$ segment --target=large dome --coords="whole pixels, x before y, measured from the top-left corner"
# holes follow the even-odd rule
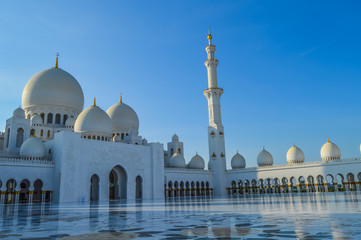
[[[120,133],[129,132],[132,128],[134,129],[136,134],[138,134],[139,126],[139,120],[137,115],[135,111],[128,105],[120,101],[119,103],[115,104],[112,106],[106,111],[112,121],[113,131],[115,133]]]
[[[260,167],[264,166],[268,166],[273,165],[273,158],[271,154],[263,148],[263,149],[259,154],[257,158],[257,163]]]
[[[74,132],[82,133],[83,136],[91,136],[89,137],[98,136],[103,136],[108,137],[112,136],[112,124],[111,120],[105,111],[98,107],[95,104],[81,112],[75,122],[74,127]]]
[[[27,83],[23,91],[22,100],[22,105],[25,110],[32,107],[41,106],[65,107],[77,112],[81,112],[83,108],[84,104],[84,97],[83,92],[81,87],[77,81],[72,75],[65,71],[59,68],[49,68],[38,73],[33,76]]]
[[[231,161],[231,165],[232,169],[245,168],[246,166],[246,162],[243,156],[238,153],[238,150],[237,153],[232,157]]]
[[[20,156],[23,157],[41,158],[45,157],[46,151],[44,143],[38,138],[34,137],[32,137],[28,139],[21,145],[20,152]]]
[[[299,148],[293,144],[293,146],[288,150],[287,155],[287,162],[290,164],[299,163],[303,163],[305,159],[303,151]]]
[[[321,154],[321,158],[324,160],[322,161],[339,160],[341,157],[341,152],[338,146],[334,143],[330,142],[329,138],[328,140],[322,147],[320,152]]]

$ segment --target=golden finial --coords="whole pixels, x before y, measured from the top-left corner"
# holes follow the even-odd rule
[[[196,151],[196,155],[198,155],[198,151]]]
[[[120,93],[120,103],[122,103],[122,93]]]
[[[295,143],[293,141],[293,147],[295,147]]]
[[[97,107],[96,104],[96,98],[94,98],[93,105],[90,107]]]
[[[330,142],[330,139],[328,137],[328,142]]]
[[[58,59],[59,53],[56,54],[56,59],[55,68],[58,68]]]
[[[209,31],[208,37],[207,37],[210,41],[212,38],[212,36],[210,30],[210,26],[208,30],[209,30]]]

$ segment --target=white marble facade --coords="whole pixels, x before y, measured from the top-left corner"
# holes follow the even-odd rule
[[[168,197],[183,197],[238,194],[286,193],[314,191],[360,191],[361,173],[361,159],[341,159],[341,150],[332,141],[327,141],[321,149],[322,161],[305,163],[304,155],[301,149],[294,145],[287,152],[287,164],[273,167],[273,156],[264,148],[257,157],[259,167],[246,168],[246,160],[238,151],[231,160],[232,169],[226,169],[225,131],[221,118],[221,104],[220,100],[223,90],[218,87],[217,74],[218,61],[215,57],[215,47],[212,43],[212,36],[209,32],[206,50],[208,58],[205,62],[208,74],[208,88],[203,92],[208,102],[209,118],[208,134],[209,150],[208,162],[197,153],[187,162],[184,157],[184,145],[175,133],[166,148],[160,143],[150,143],[139,134],[140,121],[135,111],[121,100],[105,110],[96,105],[95,98],[90,107],[84,109],[84,95],[81,87],[75,78],[70,74],[58,67],[58,57],[54,67],[39,72],[30,79],[23,90],[22,106],[15,109],[12,116],[6,122],[4,131],[0,133],[0,203],[35,202],[51,201],[58,202],[103,201],[122,199],[154,199]]]

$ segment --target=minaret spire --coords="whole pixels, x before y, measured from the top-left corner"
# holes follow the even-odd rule
[[[210,169],[213,173],[214,193],[218,196],[222,196],[226,195],[226,178],[225,174],[226,170],[226,164],[224,134],[224,128],[222,124],[221,115],[220,97],[223,93],[223,89],[218,87],[217,78],[217,71],[218,61],[215,57],[215,46],[211,44],[213,38],[210,32],[210,27],[209,30],[208,37],[207,37],[209,45],[206,46],[207,58],[205,65],[207,69],[208,77],[208,88],[204,90],[204,94],[208,101],[209,122],[208,131],[209,153],[209,158],[211,169]]]
[[[56,54],[56,59],[55,68],[58,68],[58,59],[59,53]]]

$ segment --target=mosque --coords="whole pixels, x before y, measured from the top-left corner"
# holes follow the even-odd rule
[[[304,154],[300,148],[294,145],[287,151],[287,164],[273,166],[273,156],[264,148],[257,157],[258,167],[246,168],[246,161],[242,155],[237,152],[231,160],[231,169],[226,169],[225,132],[221,118],[221,106],[220,99],[224,90],[218,86],[217,75],[218,61],[215,57],[215,47],[212,43],[212,36],[209,32],[208,37],[206,68],[208,75],[208,88],[203,92],[208,102],[209,118],[208,134],[209,154],[207,170],[204,158],[197,154],[187,163],[184,157],[184,146],[175,133],[166,148],[160,143],[151,143],[139,135],[139,120],[136,112],[120,98],[119,102],[109,107],[106,111],[97,106],[95,99],[91,106],[84,109],[84,94],[77,80],[69,73],[58,67],[58,55],[54,67],[41,71],[29,79],[22,93],[22,106],[14,110],[12,117],[6,120],[5,129],[0,135],[0,204],[38,202],[59,202],[104,201],[123,199],[157,199],[166,197],[221,196],[244,194],[267,194],[303,192],[361,191],[361,158],[341,159],[341,152],[337,145],[328,140],[321,148],[322,161],[312,162],[305,162]]]

